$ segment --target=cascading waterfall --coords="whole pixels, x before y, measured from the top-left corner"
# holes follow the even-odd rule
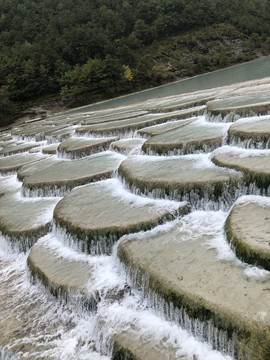
[[[162,152],[162,156],[169,156],[167,157],[174,156],[178,156],[192,154],[201,154],[202,152],[206,153],[210,153],[211,152],[221,145],[221,141],[211,145],[203,144],[197,146],[193,145],[187,147],[187,148],[171,150],[164,154]],[[150,149],[146,149],[145,154],[149,156],[153,156],[160,155],[159,152],[149,148]]]
[[[238,137],[234,136],[230,136],[230,140],[229,142],[231,146],[234,146],[247,149],[256,149],[260,150],[269,149],[270,147],[270,139],[269,139],[266,141],[256,141],[251,138],[243,140]]]
[[[22,196],[27,197],[35,198],[38,197],[62,197],[72,190],[72,186],[62,185],[45,185],[42,187],[34,187],[30,189],[25,186],[22,186]]]
[[[161,188],[156,188],[150,191],[146,185],[142,192],[142,190],[134,184],[130,184],[117,172],[115,176],[119,178],[126,188],[136,195],[143,195],[155,199],[163,198],[164,199],[182,201],[187,201],[191,206],[192,211],[202,209],[207,211],[216,210],[214,211],[222,210],[227,211],[240,196],[252,194],[254,195],[269,196],[270,194],[270,186],[266,189],[261,189],[254,183],[247,184],[243,179],[239,179],[239,181],[232,186],[225,184],[219,196],[215,197],[213,195],[215,192],[215,186],[206,185],[204,189],[200,190],[184,191],[186,190],[180,191],[177,189],[172,189],[169,193],[165,190]]]
[[[164,307],[162,300],[156,297],[143,299],[140,294],[126,286],[126,274],[123,270],[114,256],[108,257],[103,267],[97,268],[96,279],[96,288],[99,301],[96,306],[89,308],[79,296],[71,293],[64,295],[58,292],[58,298],[52,297],[37,280],[29,282],[29,273],[25,265],[27,255],[16,256],[10,252],[6,252],[1,247],[0,262],[1,268],[0,272],[1,278],[0,291],[2,297],[4,291],[10,300],[7,307],[0,306],[0,315],[2,326],[12,322],[12,316],[22,318],[22,327],[13,332],[13,338],[1,348],[1,359],[14,360],[18,357],[11,355],[14,351],[19,357],[27,354],[27,359],[51,359],[60,358],[66,360],[72,359],[81,360],[91,359],[96,360],[108,360],[116,356],[117,349],[113,335],[127,322],[143,323],[149,321],[158,323],[158,328],[145,329],[145,336],[151,336],[158,339],[166,338],[167,346],[175,346],[175,340],[179,348],[179,354],[183,346],[183,353],[188,354],[188,359],[207,359],[220,360],[231,359],[213,350],[205,343],[201,343],[200,337],[205,325],[194,322],[188,326],[189,320],[185,313],[166,307],[167,315],[164,319],[158,308]],[[180,315],[184,321],[187,329],[196,328],[195,334],[200,336],[198,340],[192,337],[177,324]],[[125,291],[115,299],[110,296],[110,291],[117,286]],[[223,343],[222,337],[219,333],[218,341]],[[110,319],[109,327],[103,322]],[[215,330],[210,335],[216,338]],[[15,310],[10,317],[10,309]],[[62,251],[66,251],[63,246]]]
[[[220,114],[216,115],[206,111],[205,114],[205,119],[207,122],[222,123],[229,123],[237,121],[241,116],[237,114],[234,113],[236,112],[231,112],[228,114],[224,116],[223,116]]]
[[[211,320],[205,321],[201,321],[198,319],[194,319],[189,316],[185,308],[176,308],[172,302],[168,303],[160,296],[149,288],[149,277],[141,272],[138,268],[124,267],[128,277],[131,286],[139,290],[143,299],[146,301],[149,308],[154,309],[158,314],[166,319],[166,320],[179,325],[184,329],[191,333],[200,341],[208,343],[215,349],[229,356],[233,357],[235,353],[234,342],[234,335],[229,336],[227,332],[216,328]]]
[[[118,237],[114,235],[106,236],[102,236],[104,237],[99,236],[98,239],[81,239],[74,235],[67,233],[65,229],[62,228],[54,222],[53,225],[53,232],[56,236],[64,245],[73,249],[79,252],[95,255],[110,254],[113,246],[118,239]]]
[[[143,345],[144,339],[150,339],[153,344],[174,352],[176,358],[188,360],[219,360],[246,359],[237,352],[235,334],[217,328],[210,318],[204,321],[190,315],[187,309],[183,307],[178,308],[151,288],[149,276],[136,266],[129,266],[120,259],[117,250],[120,243],[128,239],[129,234],[121,238],[111,235],[85,241],[69,233],[57,223],[56,217],[46,228],[47,236],[32,239],[22,236],[15,239],[0,234],[0,360],[33,359],[90,360],[130,359],[130,353],[119,345],[119,340],[130,331],[135,340]],[[216,187],[206,183],[205,187],[179,190],[172,188],[167,193],[161,188],[148,189],[147,185],[142,189],[127,181],[119,174],[117,168],[113,174],[99,175],[90,181],[98,181],[112,176],[120,181],[126,191],[149,198],[187,201],[190,205],[191,214],[171,219],[163,225],[167,230],[181,221],[190,237],[203,236],[208,237],[207,247],[216,251],[216,260],[228,260],[243,271],[244,276],[262,281],[270,277],[261,269],[248,266],[236,258],[229,244],[225,240],[223,227],[228,211],[240,196],[248,194],[270,196],[270,187],[261,190],[255,183],[250,183],[242,176]],[[45,241],[60,259],[88,262],[93,268],[85,293],[79,291],[58,286],[52,281],[44,281],[41,274],[32,270],[28,260],[29,252],[34,243]],[[48,184],[38,187],[21,186],[21,195],[26,198],[63,197],[73,189],[74,185],[52,185]],[[60,139],[41,132],[33,136],[13,136],[14,139],[37,142],[47,140],[47,145]],[[230,142],[239,147],[259,149],[269,148],[269,141],[255,144],[250,140],[240,141],[231,137]],[[240,116],[233,113],[224,116],[207,113],[204,118],[210,122],[231,122],[237,120]],[[107,136],[118,136],[122,139],[138,137],[135,127],[129,131],[114,130],[107,132]],[[203,228],[199,220],[200,216],[204,216],[219,224]],[[183,154],[182,150],[174,150],[167,155],[172,156]],[[68,154],[57,151],[58,158],[69,158]],[[202,150],[208,153],[216,147],[203,146]],[[89,132],[87,136],[99,138],[103,135]],[[202,153],[194,148],[188,149],[191,154]],[[78,158],[84,157],[88,154],[82,152]],[[147,155],[152,155],[152,150],[147,150]],[[143,154],[138,146],[136,152]],[[135,204],[128,198],[130,206]],[[226,141],[226,134],[223,139],[223,146]],[[132,157],[132,151],[125,154]],[[138,135],[143,138],[149,138],[145,135]],[[41,143],[40,151],[45,144]],[[158,231],[156,226],[152,231]],[[104,151],[104,147],[97,150]],[[141,234],[136,232],[135,237]]]

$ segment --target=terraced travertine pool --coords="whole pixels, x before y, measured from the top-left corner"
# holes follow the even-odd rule
[[[253,357],[249,337],[266,336],[265,329],[270,323],[270,122],[270,77],[210,89],[151,99],[111,108],[54,114],[43,120],[26,122],[0,134],[0,359],[178,360],[205,360],[260,359],[259,348]]]

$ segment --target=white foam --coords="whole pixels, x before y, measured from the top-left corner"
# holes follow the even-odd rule
[[[206,238],[205,243],[209,249],[215,249],[217,252],[217,259],[222,260],[233,261],[237,260],[235,255],[226,239],[224,232],[224,226],[226,219],[227,214],[222,211],[195,211],[185,216],[179,220],[179,225],[178,229],[181,234],[182,241],[192,241],[201,239]]]
[[[0,231],[0,259],[1,257],[5,258],[8,254],[9,257],[14,257],[15,260],[19,251],[14,250],[14,248],[10,243],[4,236]]]
[[[116,334],[127,333],[135,343],[140,341],[148,343],[149,350],[157,346],[164,354],[164,359],[166,357],[171,349],[177,358],[182,356],[188,359],[192,359],[196,355],[198,360],[230,360],[231,356],[225,356],[218,352],[211,349],[210,345],[198,341],[184,329],[174,323],[169,322],[162,318],[156,315],[154,311],[148,309],[146,303],[142,303],[139,297],[133,294],[125,297],[121,303],[115,302],[113,304],[101,303],[98,309],[98,316],[105,321],[105,325],[107,334],[112,337]]]
[[[24,203],[31,203],[40,202],[40,203],[48,201],[56,204],[58,202],[63,198],[61,197],[56,197],[52,199],[52,197],[25,197],[23,196],[21,191],[18,191],[9,196],[16,201]]]
[[[61,240],[57,238],[54,232],[53,232],[46,235],[38,240],[38,243],[42,244],[45,248],[47,248],[53,251],[57,254],[57,256],[64,258],[68,260],[76,261],[85,262],[89,263],[91,265],[97,261],[98,257],[92,257],[83,253],[80,253],[75,251],[71,248],[63,245],[63,241],[62,243]]]
[[[111,289],[122,289],[126,286],[125,278],[123,274],[119,273],[118,269],[113,257],[109,257],[101,256],[99,262],[94,265],[94,269],[91,282],[88,286],[88,290],[92,292],[97,292],[104,295]]]
[[[68,139],[67,140],[67,141],[74,140],[79,142],[81,140],[113,140],[113,139],[116,140],[116,137],[111,137],[105,136],[103,137],[97,134],[97,136],[93,136],[81,135],[77,133],[76,132],[73,136]],[[65,141],[64,139],[63,143]]]
[[[243,205],[251,203],[255,203],[263,207],[270,207],[270,198],[265,196],[253,195],[245,195],[247,196],[242,196],[236,200],[235,205]]]
[[[212,157],[219,154],[226,154],[226,153],[239,156],[240,158],[251,157],[257,156],[270,155],[270,149],[250,149],[238,148],[240,147],[225,145],[227,146],[223,146],[217,149],[212,152],[211,157]]]
[[[147,231],[141,231],[134,234],[123,235],[119,241],[120,242],[132,241],[141,239],[150,238],[155,236],[159,234],[162,234],[168,232],[178,225],[179,219],[175,219],[177,220],[167,222],[161,225],[159,225],[152,229]]]
[[[270,272],[264,269],[253,266],[246,264],[244,271],[245,276],[250,279],[258,280],[262,281],[266,281],[270,280]]]
[[[60,145],[62,143],[57,141],[52,143],[48,142],[48,138],[47,141],[47,142],[43,147],[42,145],[41,150],[44,148],[48,149],[53,148]]]
[[[53,218],[53,214],[55,207],[57,204],[59,198],[57,198],[57,200],[55,202],[51,200],[49,200],[53,202],[52,203],[47,205],[46,209],[39,215],[38,215],[34,221],[35,221],[35,225],[36,224],[42,223],[41,224],[52,222]]]
[[[54,233],[50,233],[45,236],[39,239],[38,242],[55,253],[57,257],[71,261],[83,262],[88,264],[93,267],[91,279],[88,285],[88,291],[92,293],[97,292],[101,293],[105,293],[111,289],[116,288],[123,288],[125,284],[124,278],[120,276],[117,271],[116,266],[112,257],[104,255],[100,256],[93,256],[82,253],[75,251],[71,248],[66,246],[56,237]]]
[[[270,120],[270,115],[266,115],[262,116],[255,116],[243,118],[238,119],[235,123],[235,124],[242,123],[251,123],[258,122],[266,120]]]
[[[226,132],[231,125],[233,123],[229,123],[211,122],[207,121],[207,120],[205,116],[206,115],[202,115],[194,122],[191,124],[193,125],[201,127],[203,126],[208,127],[215,128],[213,127],[219,128]]]
[[[110,360],[110,355],[102,354],[97,352],[95,342],[97,341],[94,329],[95,319],[94,315],[83,312],[79,309],[65,305],[55,301],[53,297],[45,292],[43,288],[37,282],[34,286],[30,284],[26,275],[26,255],[8,255],[0,256],[0,276],[1,280],[0,293],[0,297],[7,297],[8,301],[5,306],[0,308],[0,323],[2,328],[14,324],[21,330],[13,336],[10,336],[6,342],[4,350],[13,353],[20,358],[79,360]],[[31,331],[24,331],[27,329],[31,329]]]
[[[86,159],[87,158],[93,158],[104,157],[105,155],[110,156],[116,160],[119,160],[119,166],[121,162],[127,158],[125,155],[121,154],[118,153],[113,151],[108,150],[100,153],[94,154],[91,155],[80,160],[82,161]]]
[[[153,199],[143,196],[136,195],[127,190],[124,186],[118,179],[114,178],[115,179],[109,179],[101,181],[95,183],[95,186],[104,186],[111,192],[111,196],[116,197],[117,199],[126,203],[131,207],[135,206],[138,207],[142,207],[146,205],[154,205],[153,211],[157,212],[159,207],[159,211],[166,210],[172,212],[176,211],[180,206],[186,205],[186,202],[179,202],[171,200]],[[91,183],[89,186],[93,186]]]
[[[210,249],[215,249],[217,253],[217,260],[232,261],[236,267],[242,267],[244,276],[254,280],[265,281],[269,279],[269,272],[265,270],[245,263],[238,259],[227,240],[224,230],[224,226],[228,213],[221,211],[204,211],[198,210],[186,215],[179,219],[158,226],[146,232],[143,231],[135,234],[124,235],[120,240],[120,242],[131,241],[142,239],[150,238],[158,235],[167,233],[174,228],[177,228],[181,235],[181,241],[194,241],[204,239],[204,244]]]
[[[0,174],[0,183],[1,187],[4,187],[8,189],[15,190],[20,189],[22,185],[22,183],[17,179],[17,175],[1,176]]]
[[[266,281],[270,279],[270,272],[255,266],[252,266],[238,259],[227,240],[224,230],[224,226],[228,215],[228,213],[221,211],[213,212],[215,211],[195,211],[187,215],[178,221],[178,225],[182,241],[194,241],[204,237],[206,238],[205,243],[209,249],[215,249],[217,252],[217,259],[219,260],[232,261],[236,267],[239,267],[243,269],[243,275],[248,278],[260,281]],[[255,196],[251,196],[251,198],[262,198]]]

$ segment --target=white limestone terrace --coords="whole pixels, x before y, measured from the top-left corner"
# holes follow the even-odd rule
[[[218,99],[207,102],[207,111],[215,115],[220,115],[224,117],[229,114],[232,113],[239,115],[247,115],[251,113],[263,114],[267,114],[270,110],[270,91],[266,92],[254,93],[253,94],[234,96],[223,99]]]
[[[148,112],[156,112],[171,111],[175,110],[193,108],[199,110],[204,110],[206,102],[212,100],[217,96],[217,92],[212,90],[207,90],[209,91],[199,92],[194,94],[190,94],[174,96],[158,99],[154,101],[149,101],[148,108]]]
[[[138,111],[122,110],[117,111],[116,108],[114,112],[112,109],[109,113],[104,111],[96,112],[89,116],[81,122],[81,125],[87,125],[101,123],[107,122],[116,121],[134,118],[134,119],[140,116],[146,115],[149,112],[142,110]]]
[[[65,196],[57,205],[54,212],[54,219],[56,226],[61,228],[67,235],[66,240],[69,245],[80,251],[88,253],[97,254],[110,253],[113,245],[122,235],[129,233],[151,228],[159,224],[189,211],[186,202],[181,203],[167,200],[154,200],[132,194],[124,188],[120,181],[116,179],[109,179],[75,189]]]
[[[250,195],[246,196],[240,197],[234,205],[226,221],[225,228],[228,241],[230,242],[238,257],[244,261],[253,265],[260,266],[270,271],[270,198],[260,196]]]
[[[216,166],[211,162],[209,154],[197,154],[193,155],[171,156],[149,156],[143,155],[133,156],[128,158],[122,162],[118,170],[118,174],[132,192],[156,198],[164,198],[182,200],[186,200],[195,208],[207,208],[230,207],[237,196],[239,192],[239,185],[242,181],[242,174],[238,172]]]
[[[1,142],[8,141],[12,140],[12,136],[8,133],[2,133],[0,136],[0,140]]]
[[[57,154],[60,156],[65,158],[76,159],[82,158],[93,154],[108,150],[112,142],[119,139],[115,137],[102,137],[98,138],[80,137],[73,137],[69,139],[62,142],[57,148]]]
[[[25,142],[27,143],[18,143],[20,144],[14,143],[10,144],[6,146],[1,150],[0,151],[0,158],[3,157],[16,154],[18,153],[22,153],[34,148],[38,147],[41,144],[35,143],[29,143]]]
[[[28,259],[28,265],[33,277],[38,279],[55,295],[59,297],[67,297],[70,292],[79,293],[87,298],[90,304],[94,302],[95,293],[88,297],[88,284],[91,280],[91,278],[95,265],[99,260],[94,257],[90,258],[86,256],[80,255],[75,256],[68,248],[64,248],[54,234],[49,234],[41,238],[31,249]],[[71,252],[74,256],[69,256]]]
[[[42,153],[45,154],[53,155],[56,154],[58,146],[61,144],[59,143],[53,143],[47,146],[42,147]]]
[[[0,174],[7,174],[14,173],[23,166],[32,163],[42,160],[47,158],[47,156],[39,154],[28,154],[22,153],[24,154],[17,154],[0,158]]]
[[[50,230],[53,211],[59,200],[58,198],[34,198],[26,198],[21,196],[20,190],[10,192],[0,197],[0,231],[9,241],[11,246],[17,250],[27,252],[40,236],[44,235]]]
[[[24,174],[23,187],[23,191],[24,195],[33,197],[40,196],[62,196],[77,186],[109,178],[114,172],[125,157],[125,156],[110,151],[106,151],[77,160],[61,160],[63,161],[54,160],[52,164],[44,167],[42,163],[36,165],[34,173],[31,168],[28,173]],[[40,165],[42,169],[36,169]]]
[[[265,291],[270,282],[270,276],[268,271],[252,269],[238,260],[228,245],[224,236],[223,226],[226,219],[226,213],[195,211],[169,227],[164,225],[148,232],[123,237],[118,248],[118,255],[130,275],[130,280],[133,286],[143,289],[144,296],[148,297],[153,306],[159,307],[158,296],[165,300],[161,307],[164,311],[166,317],[173,319],[175,317],[187,328],[194,326],[209,342],[211,334],[210,328],[213,326],[220,330],[225,329],[236,330],[239,335],[252,328],[258,319],[268,324],[270,318],[269,295]],[[192,324],[192,320],[201,319],[203,331],[199,331],[199,325]],[[220,347],[218,331],[213,341],[215,346]],[[184,319],[183,313],[184,308],[190,318],[190,322]]]
[[[127,356],[131,354],[138,359],[143,359],[142,355],[164,357],[169,353],[172,359],[178,359],[190,360],[195,358],[199,360],[232,360],[232,358],[211,349],[209,345],[201,342],[177,325],[165,320],[145,305],[141,300],[139,294],[135,293],[122,295],[116,302],[112,297],[104,298],[104,292],[108,294],[112,289],[124,290],[126,283],[121,273],[115,273],[116,268],[111,257],[96,258],[78,254],[65,247],[56,239],[52,236],[41,238],[38,243],[56,256],[59,261],[81,262],[92,267],[92,275],[88,282],[89,289],[99,293],[103,297],[98,305],[96,313],[90,312],[80,306],[78,293],[69,294],[66,303],[55,301],[45,293],[40,285],[36,280],[34,285],[30,284],[24,272],[26,256],[22,255],[3,254],[2,247],[0,253],[0,272],[1,276],[0,297],[0,325],[1,346],[0,353],[4,358],[8,355],[13,360],[12,353],[17,357],[22,357],[26,355],[29,360],[54,358],[64,360],[74,359],[109,360],[115,357],[125,355],[121,351],[121,344]],[[134,346],[142,340],[142,348]],[[54,264],[51,273],[53,273],[58,264]]]
[[[206,122],[204,117],[201,117],[195,120],[187,121],[172,129],[153,136],[145,142],[142,148],[145,153],[149,155],[176,155],[205,152],[210,152],[219,147],[224,143],[227,135],[229,124],[216,123],[212,122]]]
[[[17,172],[17,176],[18,180],[23,181],[24,178],[33,175],[37,172],[61,161],[61,159],[59,159],[55,156],[46,156],[38,154],[37,160],[25,164],[19,168]]]
[[[5,147],[15,143],[16,141],[11,138],[10,140],[5,140],[1,141],[0,139],[0,149],[6,148]]]
[[[129,135],[130,136],[138,130],[144,128],[144,127],[161,123],[174,119],[179,119],[184,118],[190,116],[190,114],[186,115],[186,113],[181,110],[167,113],[160,114],[150,114],[144,115],[129,119],[119,120],[85,126],[80,127],[76,131],[76,133],[81,135],[86,134],[90,135],[95,134],[106,136],[121,136],[121,137]]]
[[[265,116],[256,116],[244,118],[241,118],[231,125],[228,131],[228,142],[229,144],[246,148],[265,149],[270,148],[270,114]]]
[[[130,138],[126,139],[121,139],[117,141],[112,142],[110,148],[111,146],[111,149],[127,156],[130,155],[141,153],[141,149],[143,144],[146,140],[141,138]]]
[[[260,116],[260,102],[270,90],[270,78],[134,103],[129,105],[92,111],[67,112],[18,126],[0,136],[1,150],[34,143],[33,149],[25,147],[20,154],[0,158],[0,286],[0,358],[5,352],[30,359],[80,360],[90,358],[94,360],[130,359],[143,360],[164,359],[207,360],[228,359],[246,360],[249,355],[245,353],[252,339],[258,335],[254,329],[269,331],[270,316],[269,299],[269,161],[269,115]],[[60,153],[48,156],[60,147],[68,153],[69,144],[77,146],[83,140],[92,144],[116,133],[122,139],[109,143],[110,149],[78,160],[60,159]],[[204,113],[207,104],[229,104],[226,115],[221,112],[212,117]],[[143,154],[152,142],[171,149],[153,157]],[[183,155],[175,156],[183,143],[195,140],[210,147],[188,145]],[[241,116],[258,112],[231,124],[225,121],[239,119],[240,113],[233,105],[241,106]],[[25,144],[17,144],[22,137]]]
[[[15,136],[18,139],[26,140],[31,141],[38,141],[45,140],[46,136],[47,135],[54,131],[59,130],[65,127],[65,125],[64,124],[60,125],[48,124],[46,120],[42,120],[34,124],[31,123],[27,124],[23,124],[11,130],[11,135]]]
[[[72,136],[75,132],[75,131],[78,126],[79,125],[73,125],[75,126],[70,126],[63,128],[62,129],[53,131],[46,135],[46,139],[48,143],[57,143],[67,139]]]
[[[221,167],[235,169],[235,170],[243,172],[246,185],[249,189],[249,194],[268,195],[269,197],[270,187],[270,150],[261,150],[243,149],[235,147],[225,146],[213,152],[211,156],[213,161],[216,165]]]
[[[144,127],[144,128],[137,131],[137,134],[145,138],[148,138],[152,136],[157,135],[170,130],[176,129],[176,128],[184,126],[198,119],[198,117],[191,117],[193,118],[189,118],[182,120],[169,121],[165,123],[160,124],[147,127]]]

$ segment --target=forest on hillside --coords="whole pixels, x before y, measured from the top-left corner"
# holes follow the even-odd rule
[[[51,96],[73,99],[83,99],[89,102],[152,86],[249,60],[270,53],[270,0],[97,0],[0,0],[0,106],[1,126],[5,125],[15,114],[33,101]]]

